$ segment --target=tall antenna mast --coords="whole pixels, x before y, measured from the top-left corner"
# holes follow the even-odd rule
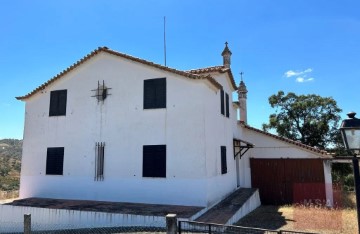
[[[165,26],[166,18],[164,15],[164,62],[166,67],[166,30],[165,32],[166,26],[165,28],[166,24]]]

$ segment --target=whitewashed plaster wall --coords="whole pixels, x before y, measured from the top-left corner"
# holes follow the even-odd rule
[[[26,101],[26,108],[23,156],[21,178],[20,197],[41,197],[101,200],[169,204],[195,205],[204,206],[212,203],[234,189],[233,171],[235,167],[232,161],[232,138],[231,121],[220,115],[220,101],[219,92],[206,81],[188,79],[178,75],[102,52],[81,65]],[[142,178],[142,145],[166,144],[167,150],[166,178]],[[143,109],[143,79],[167,77],[167,109]],[[63,176],[45,175],[47,147],[65,147]],[[49,109],[50,91],[67,89],[67,116],[49,117]],[[94,181],[95,142],[106,142],[105,157],[104,181]],[[103,81],[110,90],[107,99],[102,103],[93,97],[98,81]],[[221,175],[220,166],[220,145],[227,145],[228,174]],[[235,118],[235,114],[231,112],[231,117]]]
[[[237,116],[236,109],[233,108],[232,103],[232,94],[233,90],[227,74],[211,73],[215,80],[223,86],[223,90],[229,95],[229,118],[228,118],[221,114],[220,97],[220,90],[217,90],[216,96],[208,96],[212,99],[207,100],[206,105],[206,115],[207,117],[205,122],[206,150],[206,162],[207,176],[208,180],[207,185],[208,206],[212,205],[215,202],[223,198],[237,188],[236,179],[236,167],[233,150],[233,140],[234,132],[233,123],[237,121]],[[221,174],[221,156],[220,147],[225,145],[226,147],[227,174]],[[216,108],[215,113],[213,113],[214,109],[214,103],[219,103],[215,106]]]

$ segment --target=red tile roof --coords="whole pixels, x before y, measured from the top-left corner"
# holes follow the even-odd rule
[[[204,75],[196,74],[178,70],[173,68],[171,68],[142,59],[125,54],[112,50],[106,47],[100,47],[88,54],[78,61],[58,74],[29,93],[23,96],[15,97],[19,100],[24,100],[32,96],[38,92],[44,89],[49,85],[61,78],[68,73],[86,61],[98,54],[104,52],[117,56],[147,65],[161,69],[165,71],[171,72],[191,79],[202,79],[207,80],[217,88],[221,89],[222,87],[214,78],[209,75]]]
[[[284,141],[284,142],[292,144],[302,148],[304,148],[313,152],[320,154],[322,157],[327,158],[332,158],[328,152],[324,150],[323,150],[313,147],[310,146],[297,141],[292,140],[287,138],[278,136],[261,130],[250,126],[246,124],[242,121],[239,121],[240,125],[246,129],[248,129],[258,133],[260,133],[264,135],[269,136],[278,140]]]
[[[194,74],[200,74],[216,72],[223,73],[228,73],[228,74],[230,78],[231,83],[234,90],[237,90],[237,87],[233,76],[230,68],[227,68],[223,66],[214,66],[210,67],[203,68],[188,70],[187,72]]]

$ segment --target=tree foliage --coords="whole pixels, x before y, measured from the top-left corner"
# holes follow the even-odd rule
[[[269,97],[269,102],[272,108],[275,108],[275,113],[270,115],[268,124],[263,124],[263,130],[267,131],[271,129],[275,129],[278,135],[284,137],[315,147],[322,149],[324,149],[330,146],[338,146],[339,142],[339,134],[338,127],[340,119],[339,113],[342,111],[337,105],[336,101],[330,97],[323,97],[314,94],[304,95],[297,95],[291,92],[285,95],[283,91],[279,91],[278,93]]]
[[[21,164],[22,140],[12,139],[1,139],[0,142],[0,190],[8,191],[13,190],[19,190],[19,180]]]

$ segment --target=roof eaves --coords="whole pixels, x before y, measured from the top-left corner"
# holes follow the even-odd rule
[[[215,72],[224,73],[228,73],[228,75],[229,75],[232,87],[235,90],[237,90],[237,87],[232,73],[230,68],[226,68],[223,66],[210,66],[212,67],[208,67],[202,68],[194,69],[186,71],[186,72],[194,74],[199,74]]]
[[[203,77],[206,79],[217,88],[220,89],[222,89],[223,88],[221,84],[216,81],[212,76],[208,75]]]
[[[39,91],[43,90],[44,89],[49,85],[63,76],[71,71],[77,67],[81,64],[88,60],[92,57],[100,52],[100,51],[105,50],[108,48],[106,47],[100,47],[85,56],[72,65],[53,77],[54,78],[52,78],[36,88],[34,90],[27,94],[23,96],[19,96],[15,98],[18,100],[24,100],[30,97]]]
[[[260,133],[274,138],[280,140],[306,149],[319,154],[323,157],[330,157],[327,151],[318,149],[296,141],[283,137],[278,136],[261,130],[250,126],[245,123],[246,122],[240,121],[239,122],[244,128]]]
[[[23,96],[16,97],[17,100],[24,100],[30,97],[36,93],[40,91],[45,89],[46,87],[65,75],[100,52],[106,52],[110,54],[131,60],[137,62],[154,67],[173,73],[189,78],[194,79],[204,79],[209,80],[211,84],[212,84],[217,88],[221,89],[222,87],[215,79],[208,75],[204,75],[189,73],[191,72],[182,71],[172,68],[166,67],[162,65],[158,64],[142,59],[125,54],[112,50],[106,47],[99,47],[76,62],[72,65],[61,72],[52,78],[36,88],[29,93]]]
[[[186,72],[194,74],[208,73],[211,72],[219,72],[224,69],[224,66],[210,66],[212,67],[207,67],[203,68],[193,69],[186,71]]]
[[[228,74],[230,78],[233,89],[236,90],[238,89],[235,82],[233,75],[230,68],[225,68],[221,70],[220,73],[228,73]]]

